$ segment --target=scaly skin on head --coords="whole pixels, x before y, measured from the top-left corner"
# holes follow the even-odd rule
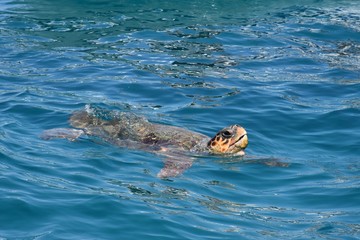
[[[238,125],[232,125],[221,130],[208,142],[207,146],[210,152],[216,154],[224,154],[245,155],[244,149],[248,146],[248,139],[246,130],[242,127]]]

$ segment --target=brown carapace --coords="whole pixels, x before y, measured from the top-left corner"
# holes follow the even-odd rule
[[[248,139],[246,130],[242,127],[238,125],[233,125],[220,130],[208,143],[208,147],[210,151],[215,154],[226,154],[243,155],[245,154],[243,150],[247,147],[248,143]]]

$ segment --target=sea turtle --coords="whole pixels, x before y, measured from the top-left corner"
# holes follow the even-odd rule
[[[166,157],[164,166],[160,171],[157,176],[161,178],[175,177],[180,174],[192,165],[193,159],[191,155],[200,153],[221,154],[234,156],[241,156],[245,155],[244,149],[248,146],[248,139],[246,130],[242,127],[238,125],[232,125],[221,130],[212,138],[202,134],[178,127],[149,122],[145,117],[136,115],[128,112],[108,111],[87,106],[84,110],[76,111],[70,116],[70,123],[73,128],[57,128],[46,130],[42,133],[41,137],[46,140],[54,138],[65,138],[72,141],[84,134],[98,137],[118,146],[147,151],[160,154]]]

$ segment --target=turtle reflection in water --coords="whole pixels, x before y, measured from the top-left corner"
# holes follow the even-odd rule
[[[245,155],[244,149],[248,146],[248,139],[246,130],[242,127],[238,125],[232,125],[221,130],[212,138],[199,133],[178,127],[153,123],[149,122],[146,118],[127,112],[107,111],[86,106],[85,110],[75,111],[70,118],[70,123],[73,128],[56,128],[47,130],[42,133],[41,138],[48,140],[54,138],[65,138],[72,141],[83,135],[96,136],[112,144],[123,147],[142,150],[159,154],[165,156],[165,162],[164,166],[160,171],[157,176],[161,178],[165,178],[174,177],[179,175],[192,165],[193,160],[188,153],[196,154],[201,153],[220,154],[234,156],[241,156]]]

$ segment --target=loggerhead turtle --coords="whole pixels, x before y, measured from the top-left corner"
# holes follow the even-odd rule
[[[245,155],[244,149],[248,146],[248,139],[246,130],[242,127],[238,125],[232,125],[221,130],[212,138],[202,134],[178,127],[149,122],[145,117],[126,112],[108,111],[95,108],[91,108],[87,105],[84,110],[76,111],[70,116],[70,123],[73,128],[57,128],[46,130],[42,133],[41,138],[47,140],[55,138],[64,138],[73,141],[84,134],[86,135],[99,137],[107,142],[122,147],[147,151],[160,154],[166,157],[164,166],[156,176],[163,178],[174,177],[179,175],[192,165],[193,160],[187,153],[191,153],[195,154],[200,153],[221,154],[233,156],[241,156]]]

